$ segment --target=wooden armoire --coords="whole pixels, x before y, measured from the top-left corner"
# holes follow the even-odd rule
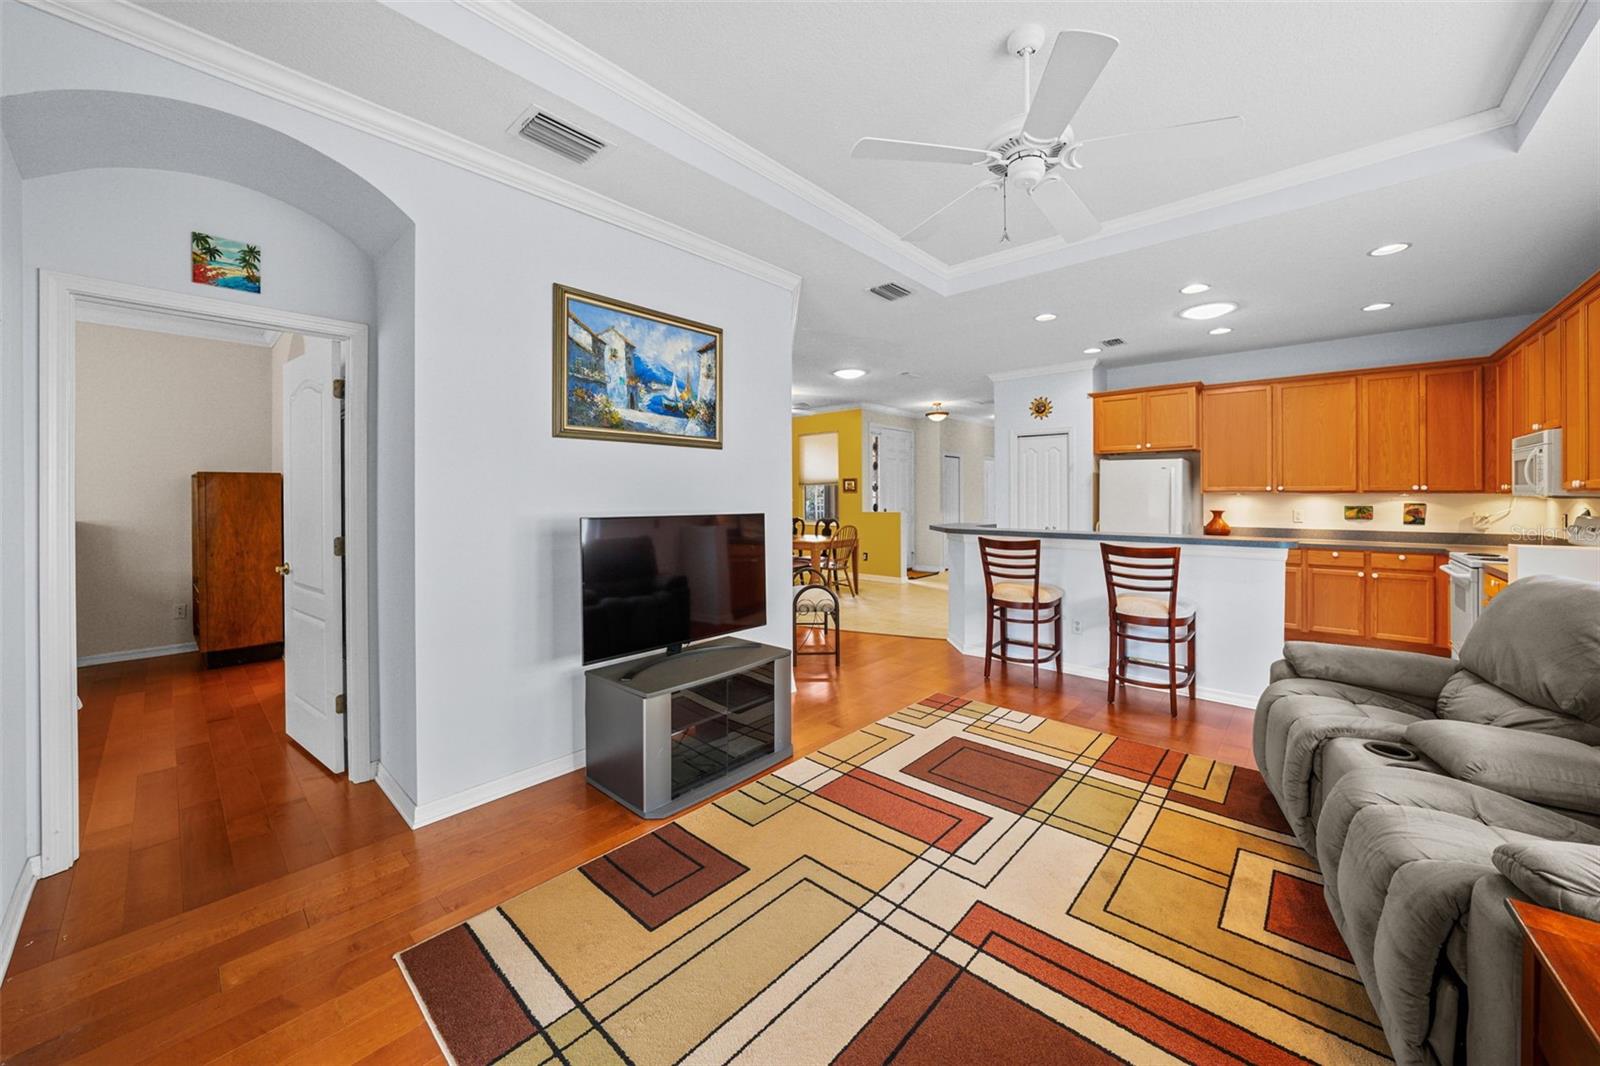
[[[282,476],[276,473],[197,472],[192,478],[192,521],[193,627],[198,647],[211,664],[280,655],[284,631],[284,580],[278,568],[283,563]]]

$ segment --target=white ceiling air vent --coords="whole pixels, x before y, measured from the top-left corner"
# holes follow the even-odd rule
[[[518,132],[523,137],[567,159],[579,164],[585,163],[606,147],[605,142],[542,111],[538,111],[521,126]]]
[[[911,295],[911,290],[895,282],[888,282],[869,288],[869,292],[887,301],[895,301]]]
[[[1126,343],[1123,338],[1117,337],[1103,340],[1100,347],[1107,348],[1120,346]]]

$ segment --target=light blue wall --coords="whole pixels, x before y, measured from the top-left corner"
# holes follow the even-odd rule
[[[1537,316],[1530,314],[1277,347],[1135,365],[1115,364],[1105,367],[1106,388],[1111,390],[1198,380],[1208,384],[1490,355]]]

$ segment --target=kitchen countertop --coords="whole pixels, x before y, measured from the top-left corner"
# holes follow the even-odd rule
[[[1482,567],[1483,572],[1493,575],[1503,581],[1510,581],[1508,565],[1489,563]]]
[[[1049,530],[1010,528],[974,523],[949,523],[929,526],[932,531],[961,536],[982,536],[1068,540],[1113,541],[1124,543],[1138,543],[1229,546],[1248,548],[1290,549],[1298,545],[1287,539],[1238,536],[1173,535],[1146,533],[1120,533],[1107,531]]]
[[[1302,548],[1361,551],[1410,552],[1421,554],[1446,554],[1452,552],[1504,553],[1506,545],[1501,544],[1398,541],[1386,540],[1376,536],[1371,539],[1345,539],[1331,540],[1312,537],[1295,540],[1295,546]]]

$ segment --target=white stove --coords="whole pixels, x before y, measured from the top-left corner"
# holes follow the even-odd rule
[[[1452,552],[1446,565],[1439,568],[1451,578],[1450,644],[1453,656],[1459,658],[1461,648],[1471,628],[1475,623],[1482,608],[1482,568],[1489,564],[1508,565],[1509,557],[1499,552],[1487,551],[1483,552]]]

